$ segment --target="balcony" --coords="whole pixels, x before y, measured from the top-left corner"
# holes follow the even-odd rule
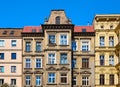
[[[80,87],[92,87],[90,85],[86,85],[86,86],[81,85]]]

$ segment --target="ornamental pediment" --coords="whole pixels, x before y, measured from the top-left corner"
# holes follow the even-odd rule
[[[33,74],[33,72],[31,71],[24,71],[24,74]]]
[[[59,70],[67,71],[71,70],[69,68],[62,66],[64,67],[59,68]]]
[[[55,67],[51,66],[52,67],[49,67],[45,70],[57,70]]]
[[[80,72],[80,74],[91,74],[91,72],[89,71],[84,71]]]

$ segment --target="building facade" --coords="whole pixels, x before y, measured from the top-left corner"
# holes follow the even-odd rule
[[[116,64],[116,66],[118,77],[118,83],[117,87],[120,87],[120,25],[119,23],[115,29],[116,34],[118,38],[118,44],[116,46],[116,54],[118,57],[118,64]]]
[[[26,26],[22,29],[18,28],[8,29],[10,28],[1,28],[0,31],[0,86],[5,83],[7,83],[12,86],[19,87],[120,87],[120,49],[119,45],[120,39],[120,25],[119,23],[120,19],[120,15],[96,15],[93,21],[93,25],[83,26],[78,26],[74,25],[71,21],[66,15],[64,10],[52,10],[49,17],[44,19],[44,24],[37,26]]]
[[[116,87],[116,85],[118,84],[118,80],[117,69],[116,71],[115,66],[118,62],[118,58],[115,53],[115,47],[118,42],[117,36],[114,31],[119,22],[119,20],[118,15],[96,15],[94,21],[93,26],[94,24],[95,34],[96,34],[95,37],[95,86],[98,87]]]
[[[1,28],[0,31],[0,85],[5,84],[3,83],[7,83],[12,86],[17,87],[22,87],[22,40],[21,35],[22,29],[12,28],[11,29]]]

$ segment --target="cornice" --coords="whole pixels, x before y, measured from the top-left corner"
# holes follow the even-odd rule
[[[46,29],[72,29],[73,30],[74,29],[74,25],[72,24],[43,24],[41,25],[43,30]]]
[[[95,32],[75,32],[74,31],[73,36],[95,36]]]

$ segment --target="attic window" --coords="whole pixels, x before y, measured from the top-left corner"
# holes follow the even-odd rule
[[[32,29],[32,32],[36,32],[36,29]]]
[[[3,34],[6,34],[7,32],[8,31],[3,31],[2,35]]]
[[[11,35],[14,34],[14,31],[11,31],[10,33]]]
[[[55,20],[55,24],[60,24],[60,16],[57,16]]]
[[[86,29],[84,28],[83,27],[82,32],[86,32]]]
[[[110,29],[113,29],[113,25],[110,25]]]
[[[105,26],[101,25],[100,28],[103,29],[104,27]]]

